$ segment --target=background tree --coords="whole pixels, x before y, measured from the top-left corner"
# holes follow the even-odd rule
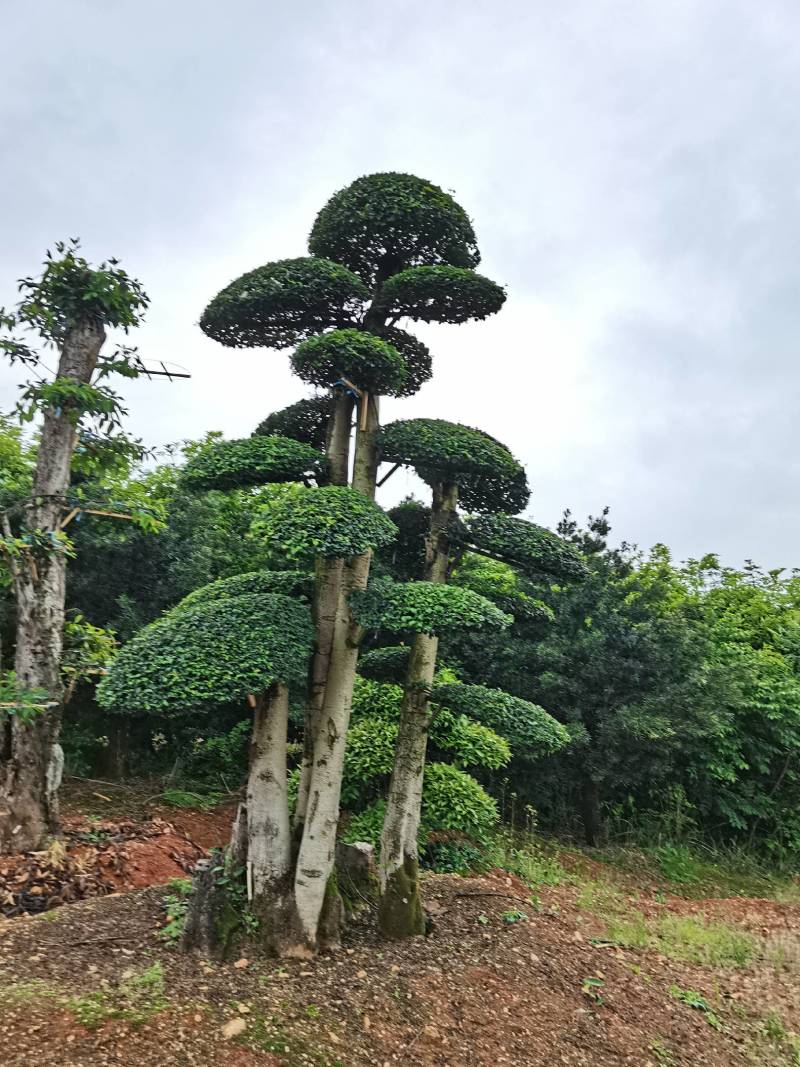
[[[106,358],[100,358],[108,327],[128,330],[139,322],[148,301],[139,283],[129,278],[113,260],[94,268],[78,253],[78,242],[58,245],[56,257],[49,253],[41,276],[20,281],[21,298],[14,313],[0,312],[0,325],[9,333],[0,343],[8,358],[32,369],[37,377],[24,387],[17,410],[26,422],[42,415],[42,426],[29,500],[3,513],[0,546],[11,575],[16,610],[15,679],[20,690],[42,693],[38,715],[16,715],[12,700],[5,710],[0,747],[0,850],[21,850],[38,847],[58,826],[57,794],[63,759],[58,742],[62,687],[60,669],[64,622],[66,560],[71,547],[61,528],[72,474],[73,458],[81,431],[90,425],[96,455],[125,453],[132,445],[120,431],[120,398],[100,381],[114,372],[135,377],[138,367],[129,350],[120,350]],[[38,378],[42,358],[15,329],[25,330],[59,352],[57,370],[52,380]]]

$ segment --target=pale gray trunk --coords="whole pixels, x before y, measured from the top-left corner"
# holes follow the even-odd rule
[[[309,682],[304,718],[303,751],[294,820],[294,837],[299,840],[305,819],[313,760],[314,738],[322,709],[329,666],[337,606],[344,560],[317,560],[314,599],[315,644],[309,669]],[[347,485],[349,477],[350,437],[354,402],[352,397],[343,392],[335,397],[334,410],[328,434],[326,450],[329,465],[328,480],[332,485]]]
[[[58,742],[62,691],[60,664],[63,641],[66,559],[62,550],[50,550],[23,555],[13,569],[13,587],[16,605],[16,638],[15,671],[20,686],[44,690],[55,705],[42,711],[27,725],[11,715],[4,718],[0,740],[0,851],[24,851],[41,847],[48,836],[58,830],[58,789],[64,760]],[[57,533],[70,482],[70,468],[78,435],[67,407],[45,411],[30,504],[25,513],[22,532]],[[92,322],[75,326],[69,331],[61,347],[57,376],[89,384],[106,334],[101,324]]]
[[[247,881],[252,910],[259,922],[259,937],[270,951],[280,952],[289,936],[292,910],[291,885],[291,838],[287,788],[287,760],[286,756],[289,695],[286,685],[276,684],[263,696],[257,700],[252,733],[247,794]]]
[[[412,645],[406,677],[394,763],[381,839],[380,870],[381,892],[380,921],[383,932],[389,937],[398,938],[425,933],[425,922],[418,887],[418,838],[420,825],[425,762],[430,716],[429,698],[434,678],[439,637],[427,634],[417,634]],[[426,580],[443,585],[447,581],[450,563],[450,528],[457,506],[457,486],[452,484],[434,486],[430,529],[426,542]]]
[[[349,724],[359,648],[362,634],[352,615],[349,604],[350,594],[367,586],[371,561],[371,551],[346,562],[339,592],[329,667],[322,708],[314,739],[314,755],[304,828],[295,870],[295,899],[300,928],[308,949],[313,952],[319,946],[320,918],[327,897],[327,907],[338,912],[331,902],[334,892],[330,884],[334,862],[347,728]],[[375,493],[379,407],[378,397],[366,401],[363,424],[360,416],[356,438],[353,487],[372,499]],[[335,944],[338,939],[337,924],[328,917],[324,931],[326,942]]]

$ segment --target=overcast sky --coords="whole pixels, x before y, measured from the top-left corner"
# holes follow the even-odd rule
[[[800,8],[795,0],[485,0],[277,1],[263,0],[41,0],[32,6],[2,0],[0,304],[14,302],[16,278],[36,271],[45,249],[59,238],[80,234],[90,259],[114,254],[145,284],[153,304],[134,340],[143,356],[186,366],[192,381],[123,383],[133,430],[153,446],[215,430],[246,436],[266,414],[307,393],[282,352],[227,350],[204,337],[196,323],[207,301],[235,276],[273,259],[302,255],[314,215],[331,193],[361,174],[385,170],[410,171],[452,190],[475,222],[484,272],[509,288],[505,310],[485,323],[420,329],[434,356],[434,378],[411,400],[385,402],[384,419],[431,415],[478,426],[505,441],[526,464],[534,490],[529,515],[551,526],[567,505],[580,517],[610,504],[616,535],[646,546],[663,540],[680,559],[715,549],[732,565],[749,556],[769,566],[800,566],[800,442],[798,349],[800,345]],[[0,411],[12,406],[19,376],[1,366]],[[390,501],[414,486],[400,473],[387,486]]]

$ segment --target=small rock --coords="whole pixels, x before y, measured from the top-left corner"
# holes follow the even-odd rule
[[[362,1024],[364,1031],[369,1031],[371,1025],[370,1020],[368,1015],[364,1015]]]
[[[225,1040],[229,1040],[243,1033],[246,1028],[246,1023],[244,1019],[236,1018],[229,1021],[222,1029],[222,1035]]]
[[[250,1008],[245,1004],[241,1002],[237,1004],[237,1009],[240,1014],[250,1014]]]
[[[367,976],[367,971],[362,969],[357,972],[356,977],[360,979],[366,978]]]
[[[246,958],[241,958],[232,965],[236,969],[246,969],[249,965],[249,960]]]

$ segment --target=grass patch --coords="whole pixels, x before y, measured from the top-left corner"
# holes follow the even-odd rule
[[[555,854],[538,838],[533,835],[507,830],[501,830],[496,833],[483,855],[482,866],[486,869],[495,867],[505,870],[521,879],[529,888],[534,889],[541,886],[553,886],[562,884],[569,879],[568,873],[559,862]]]
[[[668,990],[669,995],[674,999],[683,1003],[695,1010],[702,1012],[708,1024],[715,1029],[721,1031],[723,1027],[722,1023],[707,1000],[697,991],[682,988],[672,984]]]
[[[175,788],[168,788],[160,796],[167,805],[183,809],[190,809],[204,811],[209,811],[218,806],[224,797],[222,793],[217,792],[201,793]]]
[[[610,917],[606,922],[606,939],[616,944],[637,950],[654,950],[666,956],[710,967],[744,967],[759,953],[760,945],[756,938],[741,930],[722,923],[706,922],[690,917],[667,915],[651,920],[640,912],[636,911],[622,917]]]
[[[163,973],[160,963],[156,963],[140,974],[124,979],[116,989],[95,991],[80,997],[71,998],[67,1003],[76,1021],[88,1029],[97,1029],[110,1019],[125,1019],[137,1025],[168,1007],[168,1001],[165,995]]]
[[[312,1064],[316,1067],[344,1067],[340,1060],[331,1058],[325,1053],[311,1046],[307,1040],[300,1036],[287,1034],[279,1018],[256,1015],[249,1020],[246,1031],[236,1038],[237,1042],[253,1050],[270,1053],[281,1058],[281,1062],[289,1067]],[[309,1016],[307,1008],[306,1015],[314,1020],[319,1017],[319,1010]]]

